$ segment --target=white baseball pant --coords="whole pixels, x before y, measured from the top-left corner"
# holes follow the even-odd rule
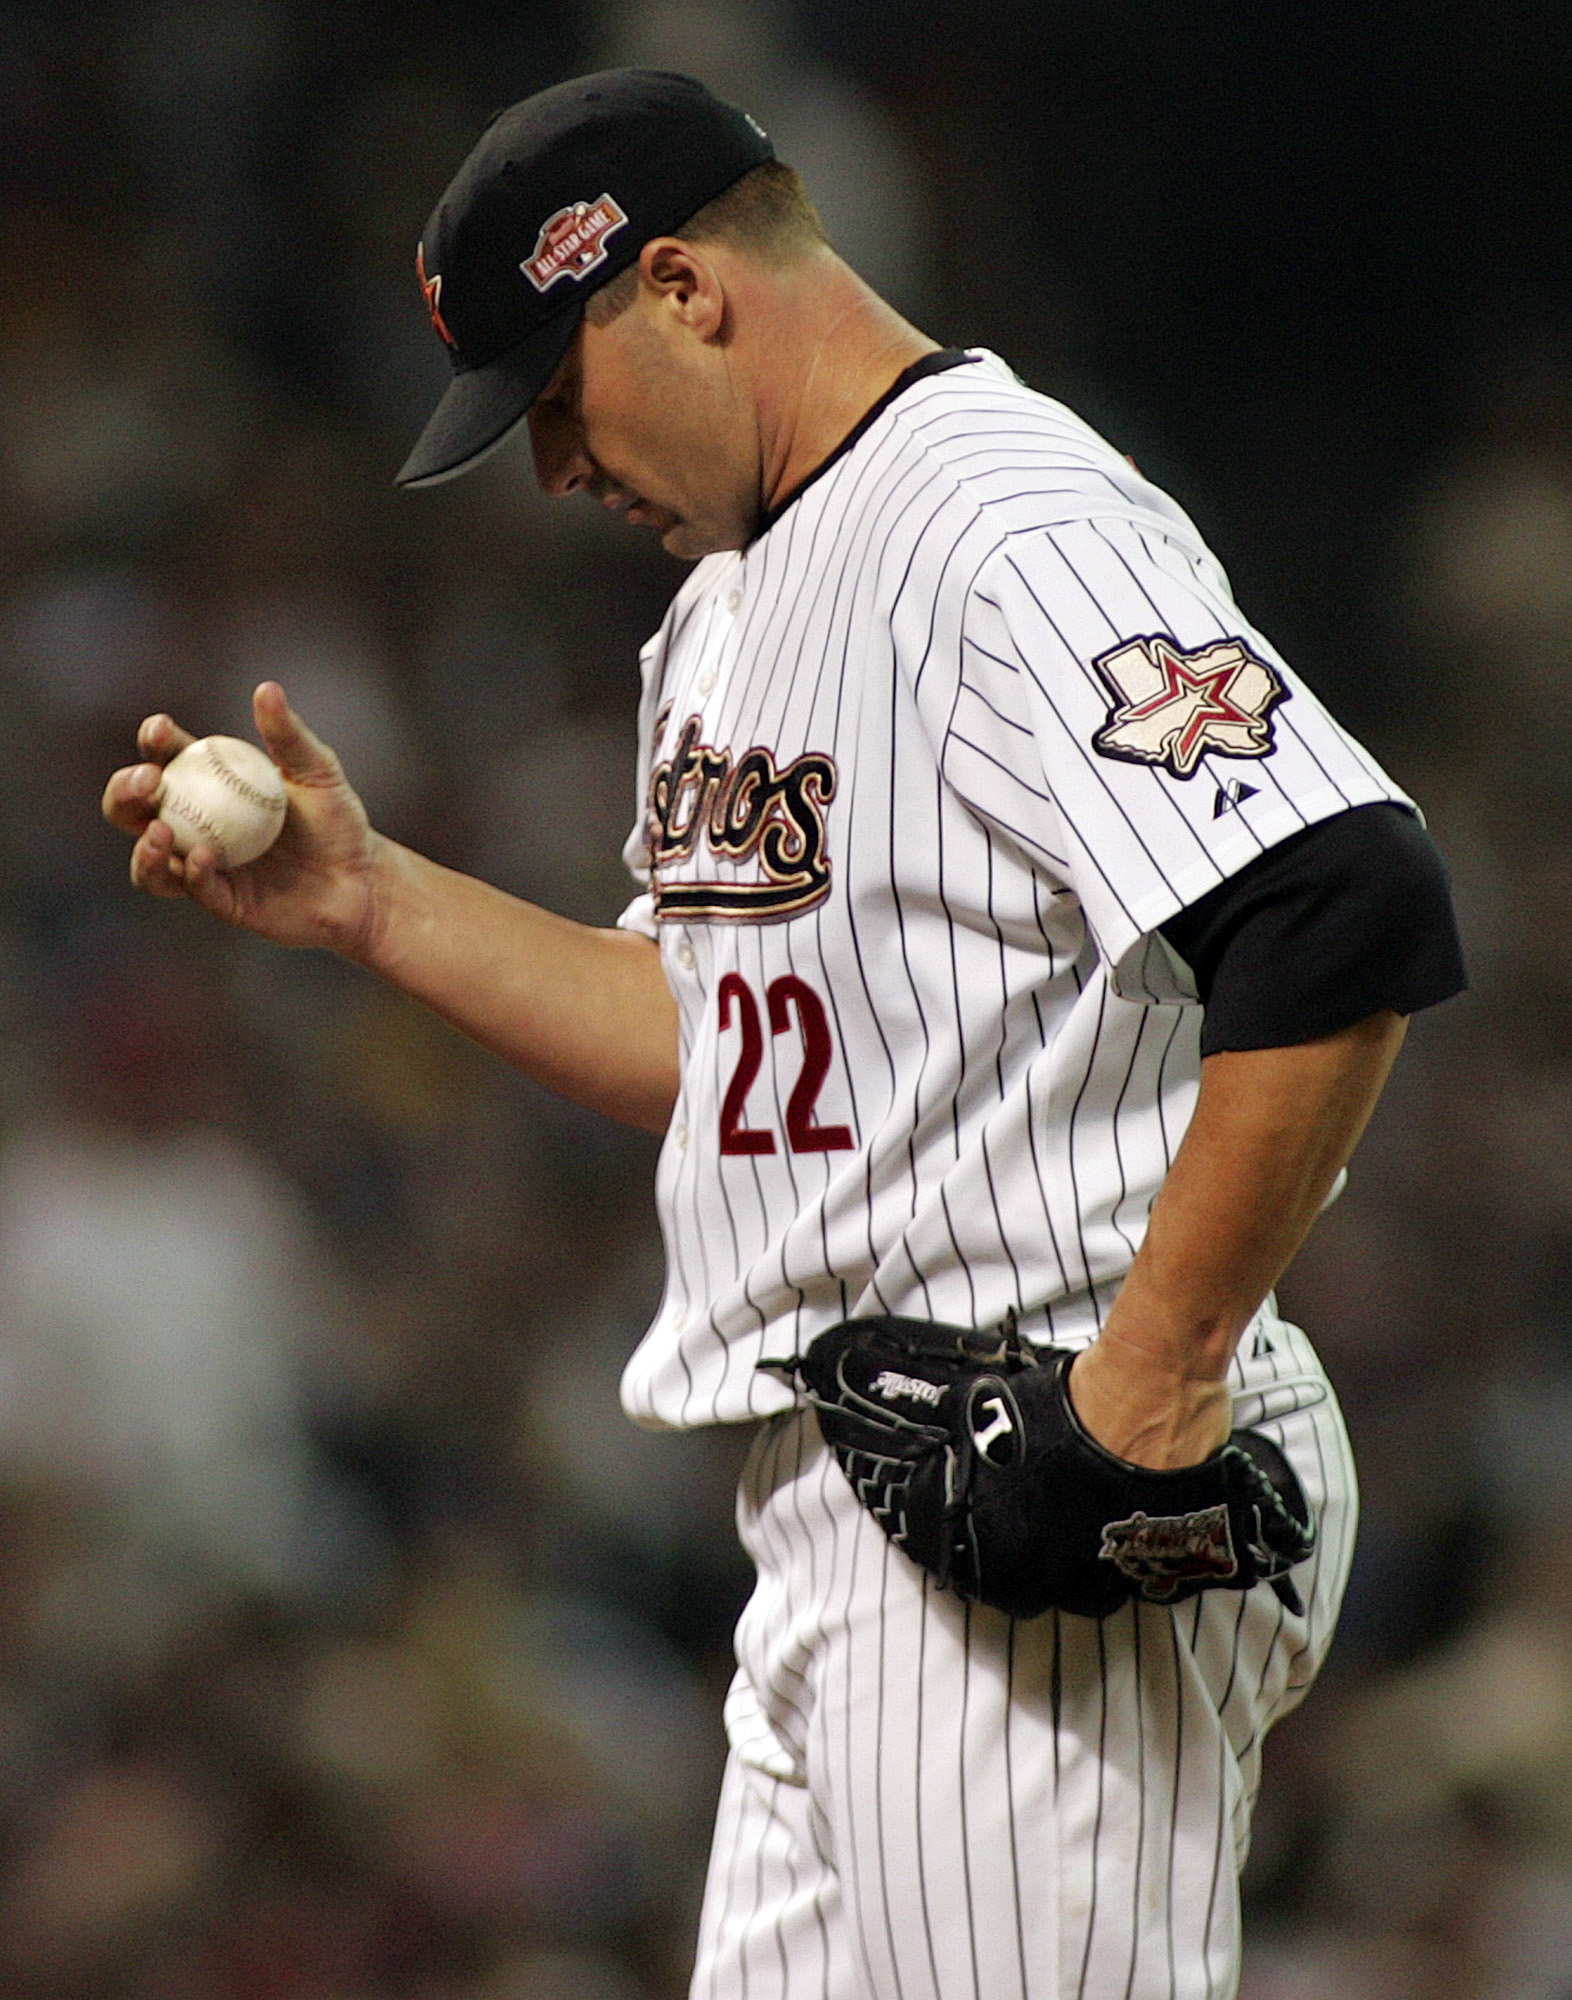
[[[1357,1506],[1352,1460],[1338,1406],[1304,1334],[1264,1312],[1244,1338],[1234,1370],[1235,1424],[1263,1428],[1293,1462],[1320,1524],[1317,1553],[1295,1573],[1306,1615],[1291,1616],[1268,1585],[1243,1593],[1213,1590],[1173,1608],[1133,1603],[1102,1622],[1054,1613],[1023,1623],[936,1589],[861,1509],[806,1411],[763,1424],[740,1484],[738,1525],[759,1577],[736,1634],[739,1668],[726,1707],[730,1745],[700,1929],[692,2000],[1225,2000],[1238,1989],[1240,1950],[1239,1886],[1266,1729],[1298,1702],[1326,1652],[1351,1561]]]

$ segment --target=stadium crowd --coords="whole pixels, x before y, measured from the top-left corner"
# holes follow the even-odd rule
[[[1514,35],[1456,39],[1395,2],[1304,10],[1027,7],[1022,0],[601,0],[421,8],[374,0],[338,19],[299,0],[0,0],[0,734],[9,791],[0,837],[0,1992],[9,2000],[678,2000],[719,1768],[731,1624],[748,1583],[729,1528],[736,1435],[647,1436],[620,1417],[615,1385],[660,1281],[649,1142],[549,1099],[364,977],[136,900],[96,800],[145,712],[247,734],[249,688],[277,676],[396,835],[570,915],[609,921],[624,902],[636,653],[681,571],[621,523],[535,496],[522,446],[440,492],[402,497],[390,483],[445,370],[412,277],[419,225],[488,111],[564,74],[620,60],[691,69],[755,110],[808,179],[849,259],[939,337],[989,345],[1106,430],[1196,515],[1251,612],[1419,799],[1454,874],[1473,974],[1470,995],[1420,1022],[1341,1201],[1323,1218],[1283,1291],[1333,1368],[1361,1457],[1362,1543],[1333,1664],[1270,1750],[1250,1874],[1247,2000],[1569,2000],[1572,1974],[1572,336],[1567,281],[1538,267],[1572,209],[1555,108],[1572,79],[1553,7],[1514,6]]]

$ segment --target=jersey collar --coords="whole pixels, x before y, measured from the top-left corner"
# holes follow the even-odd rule
[[[828,455],[762,517],[752,538],[755,542],[771,529],[786,511],[816,481],[852,449],[883,412],[912,385],[925,378],[980,359],[978,353],[962,348],[944,348],[925,355],[907,367]]]

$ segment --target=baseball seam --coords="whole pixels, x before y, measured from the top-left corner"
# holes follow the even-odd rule
[[[228,765],[211,745],[204,745],[204,760],[223,782],[253,804],[270,812],[277,810],[280,803],[277,798],[261,791],[244,779]]]
[[[168,819],[172,812],[184,822],[184,827],[207,839],[215,848],[221,868],[229,868],[228,852],[222,833],[214,821],[198,808],[178,796],[172,799],[166,798],[161,805],[161,814]]]

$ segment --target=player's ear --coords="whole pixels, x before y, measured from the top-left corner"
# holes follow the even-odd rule
[[[660,305],[705,339],[714,338],[725,322],[726,294],[717,266],[702,248],[673,237],[662,237],[645,244],[638,263],[644,284],[655,294]]]

